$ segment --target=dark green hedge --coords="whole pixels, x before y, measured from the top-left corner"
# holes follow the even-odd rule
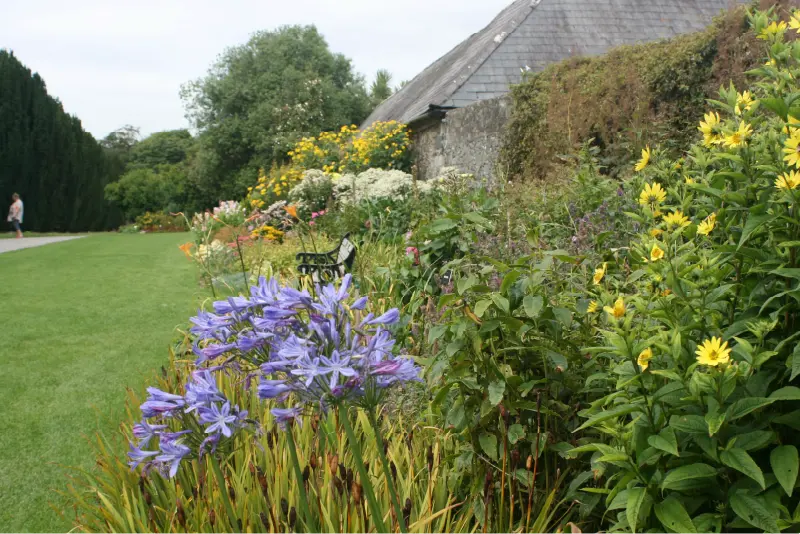
[[[27,230],[68,232],[77,231],[96,231],[114,228],[120,224],[120,213],[104,199],[104,188],[106,184],[118,178],[122,170],[122,162],[107,154],[92,136],[83,130],[80,120],[65,113],[60,102],[48,95],[43,78],[27,69],[10,51],[0,50],[0,216],[0,225],[4,225],[11,194],[18,191],[25,203],[24,226]]]

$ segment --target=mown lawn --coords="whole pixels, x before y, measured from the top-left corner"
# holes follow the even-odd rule
[[[0,531],[65,531],[72,526],[52,512],[49,502],[61,509],[62,502],[55,490],[65,486],[65,466],[93,467],[93,458],[86,438],[98,429],[113,430],[123,415],[126,385],[138,389],[168,358],[168,346],[175,337],[175,327],[186,322],[203,294],[197,284],[195,270],[177,246],[187,240],[187,234],[124,235],[104,234],[57,244],[0,254],[0,367]]]

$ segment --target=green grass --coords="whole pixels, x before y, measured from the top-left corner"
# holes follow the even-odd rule
[[[62,508],[63,502],[55,490],[65,488],[65,466],[93,467],[94,459],[86,439],[98,429],[113,430],[123,417],[126,386],[139,389],[168,358],[168,346],[176,336],[174,327],[185,324],[205,293],[198,287],[195,268],[176,247],[187,240],[186,234],[121,235],[101,234],[77,240],[0,254],[0,348],[0,531],[66,531],[72,524],[59,517],[47,504]]]

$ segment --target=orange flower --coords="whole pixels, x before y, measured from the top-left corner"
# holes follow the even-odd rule
[[[190,242],[188,242],[178,247],[180,248],[179,249],[183,251],[188,259],[192,259],[191,249],[193,248],[194,244]]]
[[[295,206],[293,205],[288,205],[290,206],[285,206],[284,209],[289,215],[296,219],[298,218],[297,210]]]

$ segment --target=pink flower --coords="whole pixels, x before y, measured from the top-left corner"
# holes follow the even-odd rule
[[[419,252],[417,248],[412,246],[410,246],[406,248],[406,255],[413,255],[414,259],[414,265],[419,265],[420,263],[420,256]]]

